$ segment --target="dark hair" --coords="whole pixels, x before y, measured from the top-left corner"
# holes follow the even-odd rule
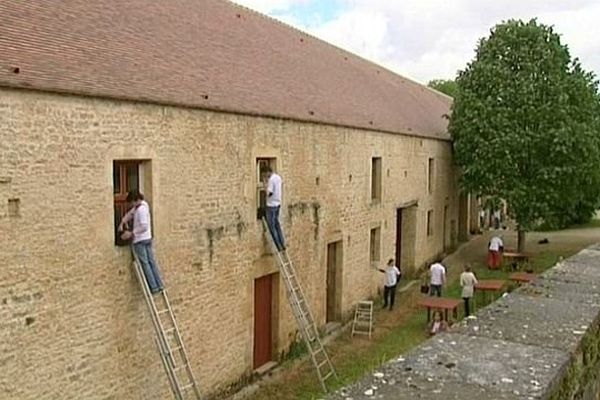
[[[392,257],[390,260],[389,258],[388,264],[390,264],[394,263],[394,259]]]
[[[268,165],[267,165],[263,167],[263,172],[268,173],[269,173],[273,172],[271,167]]]
[[[129,191],[126,200],[128,202],[130,202],[140,200],[144,200],[144,197],[142,193],[141,193],[136,189]]]
[[[465,264],[464,269],[466,272],[470,272],[471,270],[471,268],[470,264]]]

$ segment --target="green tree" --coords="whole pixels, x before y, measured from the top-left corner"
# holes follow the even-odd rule
[[[456,97],[458,90],[458,86],[455,80],[434,79],[428,82],[427,86],[445,94],[454,98]]]
[[[510,20],[494,27],[489,37],[480,40],[475,58],[457,78],[460,95],[453,103],[449,128],[454,140],[455,160],[462,170],[462,186],[473,194],[506,199],[519,228],[519,251],[524,249],[525,231],[532,229],[542,220],[559,216],[566,218],[570,214],[584,215],[598,205],[600,182],[600,99],[595,77],[582,69],[577,59],[572,60],[569,51],[552,28],[532,20],[528,22]]]

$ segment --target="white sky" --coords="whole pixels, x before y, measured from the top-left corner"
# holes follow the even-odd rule
[[[473,58],[478,39],[489,34],[489,29],[500,21],[511,18],[529,19],[536,16],[540,22],[554,26],[556,31],[562,35],[563,43],[568,45],[573,57],[579,57],[585,69],[600,74],[600,0],[378,0],[234,0],[238,3],[275,17],[336,45],[390,68],[400,74],[424,82],[438,78],[450,79]]]

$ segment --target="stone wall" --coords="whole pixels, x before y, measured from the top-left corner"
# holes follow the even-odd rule
[[[327,243],[341,239],[343,250],[340,314],[347,314],[356,301],[375,295],[383,279],[369,261],[370,228],[381,226],[381,263],[395,255],[396,207],[408,206],[403,260],[407,269],[416,268],[443,250],[443,209],[447,205],[446,239],[456,237],[458,195],[449,142],[314,124],[146,104],[14,90],[0,89],[0,263],[3,272],[0,287],[0,392],[14,399],[168,399],[168,386],[153,339],[153,334],[144,301],[131,269],[129,248],[115,247],[113,227],[113,160],[144,159],[144,189],[152,208],[156,250],[169,293],[197,377],[205,392],[216,392],[252,372],[254,278],[277,271],[256,216],[256,157],[277,157],[277,169],[284,179],[283,225],[291,252],[318,324],[325,324]],[[274,354],[284,351],[297,331],[282,286],[275,297]],[[382,157],[382,200],[371,202],[371,157]],[[435,160],[433,192],[428,193],[427,168],[429,157]],[[433,233],[427,236],[426,211],[434,210]]]
[[[386,363],[379,371],[355,384],[332,395],[331,399],[413,399],[417,398],[453,400],[476,398],[480,400],[523,400],[540,399],[563,400],[594,400],[600,395],[600,279],[600,246],[596,245],[584,250],[547,271],[533,283],[519,288],[476,313],[477,319],[462,321],[449,332],[435,336],[404,356]]]

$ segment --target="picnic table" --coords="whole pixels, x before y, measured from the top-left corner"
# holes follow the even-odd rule
[[[513,264],[517,265],[524,262],[528,262],[530,257],[530,255],[526,253],[523,253],[515,251],[506,251],[502,254],[503,258],[503,262],[508,263],[506,264],[513,265]]]
[[[523,283],[528,283],[536,279],[537,278],[537,274],[532,273],[520,272],[516,272],[509,275],[509,279],[516,282],[520,284]]]
[[[477,284],[474,286],[475,290],[475,294],[478,292],[482,292],[484,296],[484,301],[486,298],[488,293],[492,293],[500,291],[505,285],[507,281],[501,280],[479,280]],[[473,298],[475,303],[475,295]]]
[[[431,309],[440,309],[444,310],[444,320],[448,322],[448,311],[452,311],[453,318],[458,319],[458,307],[463,301],[459,299],[438,297],[428,296],[424,296],[416,303],[420,306],[427,307],[427,321],[429,322],[431,319]]]

